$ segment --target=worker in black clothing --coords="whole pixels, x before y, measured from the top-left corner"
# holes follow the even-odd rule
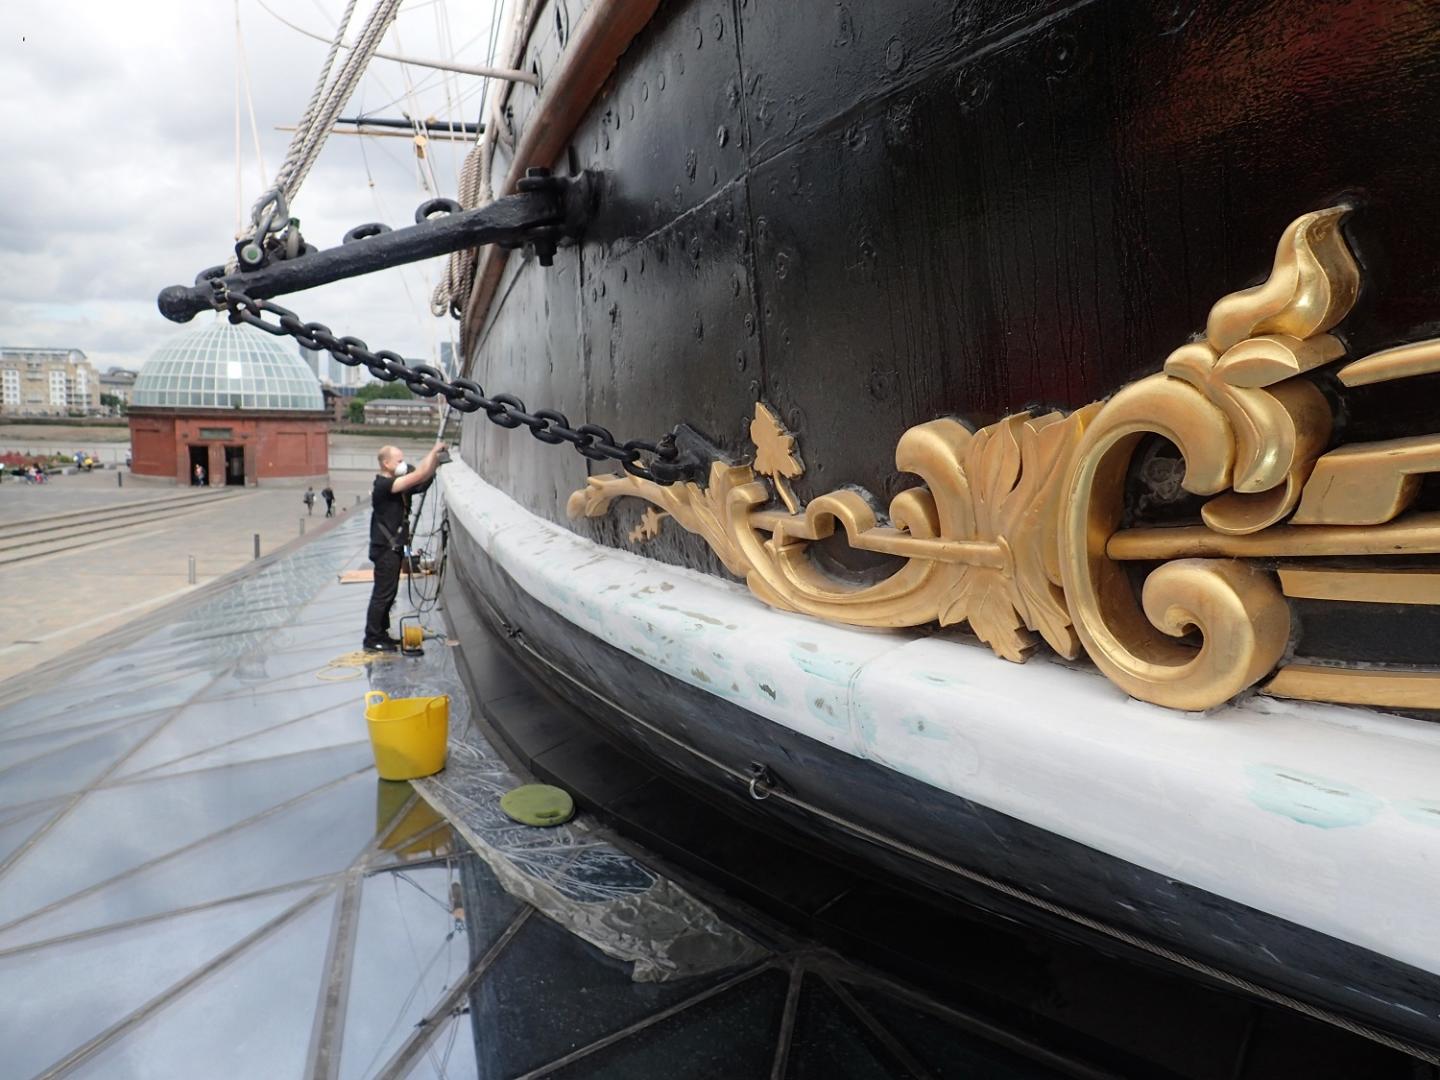
[[[446,443],[438,441],[417,467],[410,468],[404,460],[403,452],[395,446],[384,446],[378,453],[379,471],[373,483],[370,537],[370,557],[374,566],[373,589],[368,608],[363,646],[367,650],[394,651],[400,643],[389,634],[390,615],[397,593],[403,555],[409,541],[408,528],[411,494],[427,490],[432,480]]]

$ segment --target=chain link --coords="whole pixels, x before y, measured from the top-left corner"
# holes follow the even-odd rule
[[[228,310],[231,322],[246,323],[274,336],[288,336],[308,350],[325,351],[345,366],[365,366],[376,378],[386,382],[404,381],[414,394],[429,398],[443,396],[452,408],[465,413],[484,412],[490,421],[509,430],[525,426],[536,439],[551,446],[567,443],[588,460],[618,462],[630,474],[665,486],[693,478],[694,464],[681,459],[672,433],[653,443],[635,439],[620,444],[606,428],[591,423],[573,427],[564,413],[551,409],[528,410],[522,400],[505,392],[488,397],[478,382],[464,378],[446,379],[440,370],[425,364],[409,364],[398,354],[388,350],[371,351],[364,340],[351,336],[336,337],[325,324],[302,321],[294,312],[264,299],[254,299],[217,281],[213,282],[219,305]],[[273,324],[263,317],[268,314],[278,319]],[[642,454],[649,457],[648,464],[642,462]]]

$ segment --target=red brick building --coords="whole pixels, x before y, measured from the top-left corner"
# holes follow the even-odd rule
[[[327,480],[329,412],[325,409],[318,380],[297,353],[289,352],[281,341],[253,328],[220,321],[186,333],[159,349],[141,369],[130,400],[132,475],[181,484],[193,483],[198,464],[208,485],[315,484]]]

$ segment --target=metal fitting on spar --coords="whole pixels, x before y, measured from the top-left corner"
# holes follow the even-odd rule
[[[231,291],[259,299],[267,299],[473,247],[496,243],[514,247],[532,244],[541,263],[549,266],[561,241],[579,237],[597,205],[598,177],[590,172],[573,178],[551,176],[547,170],[531,170],[519,191],[472,210],[463,210],[454,200],[432,199],[418,207],[415,224],[395,230],[375,222],[351,229],[340,245],[320,251],[305,243],[293,218],[285,230],[239,242],[236,253],[244,270],[228,275],[222,265],[202,270],[192,286],[173,285],[161,291],[156,301],[160,311],[170,321],[186,322],[204,310],[222,310]]]

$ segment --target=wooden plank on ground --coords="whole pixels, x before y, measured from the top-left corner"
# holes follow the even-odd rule
[[[374,572],[372,568],[343,571],[339,576],[340,584],[372,583]],[[432,572],[424,572],[413,574],[402,568],[402,576],[425,577],[434,576]]]

